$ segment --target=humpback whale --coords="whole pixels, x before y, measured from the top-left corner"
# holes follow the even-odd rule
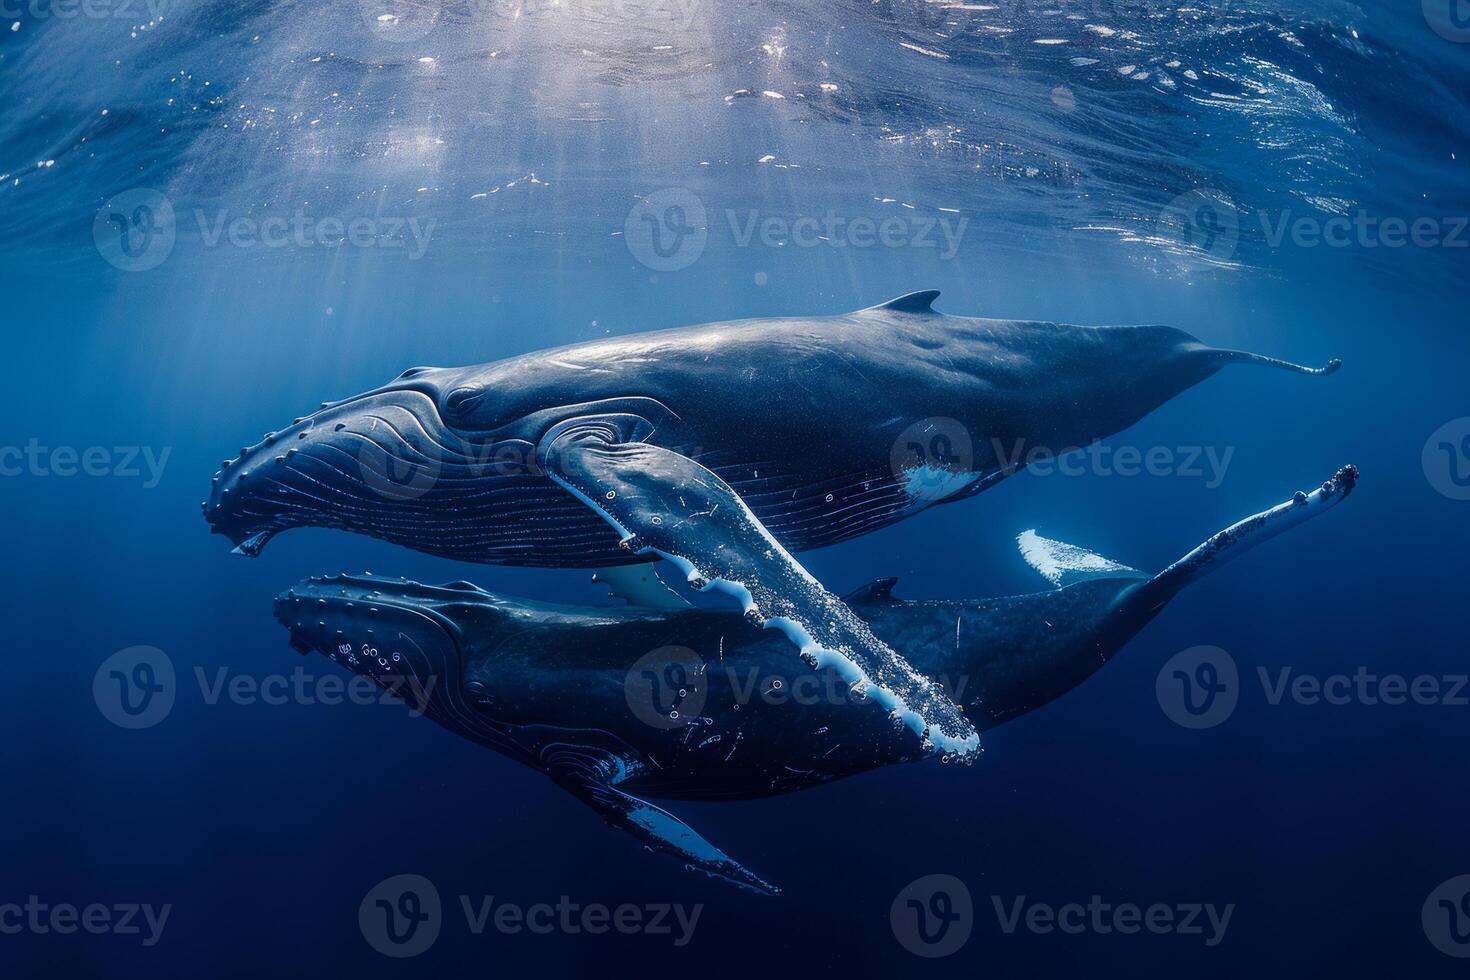
[[[770,895],[780,891],[648,799],[737,800],[791,792],[924,756],[882,711],[850,702],[845,679],[831,670],[790,674],[781,641],[728,611],[551,605],[492,594],[464,581],[436,587],[364,576],[306,580],[277,598],[274,611],[300,652],[319,652],[407,698],[442,727],[536,769],[644,845],[726,881]],[[976,729],[983,731],[1037,709],[1078,686],[1111,659],[1188,584],[1258,544],[1325,511],[1353,492],[1359,471],[1347,465],[1323,484],[1221,530],[1157,574],[1147,574],[1075,546],[1025,532],[1018,539],[1024,557],[1053,587],[1034,594],[964,601],[907,601],[893,597],[894,578],[876,581],[844,597],[853,611],[928,676],[942,677]]]
[[[1171,326],[1089,327],[941,315],[931,289],[845,315],[723,322],[580,344],[465,368],[413,368],[385,386],[324,406],[225,463],[202,510],[211,526],[251,556],[282,530],[309,525],[343,528],[452,558],[492,564],[604,567],[663,558],[680,568],[695,587],[729,593],[753,622],[782,631],[811,666],[831,667],[911,729],[924,749],[963,755],[977,749],[976,733],[952,702],[800,566],[792,554],[879,529],[936,503],[974,495],[1018,469],[996,447],[1060,453],[1117,432],[1229,363],[1252,363],[1316,375],[1332,372],[1244,352],[1212,348]]]

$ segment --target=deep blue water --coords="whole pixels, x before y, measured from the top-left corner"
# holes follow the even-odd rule
[[[9,976],[397,975],[414,969],[477,976],[916,972],[994,976],[1464,975],[1464,913],[1430,894],[1470,869],[1463,767],[1467,720],[1464,596],[1470,526],[1467,367],[1470,33],[1432,5],[1075,3],[948,6],[907,0],[725,3],[173,2],[101,18],[15,4],[0,14],[0,296],[3,300],[7,664],[1,712],[0,968]],[[893,574],[909,598],[1002,595],[1040,587],[1013,544],[1027,527],[1154,570],[1225,525],[1355,462],[1363,483],[1342,507],[1255,551],[1187,591],[1108,668],[1060,701],[990,733],[974,767],[902,766],[771,801],[671,806],[708,838],[786,888],[780,899],[745,895],[641,850],[541,777],[388,705],[209,703],[196,678],[332,673],[290,651],[269,601],[305,575],[363,570],[570,602],[604,601],[584,572],[460,565],[331,530],[295,530],[250,562],[209,534],[197,508],[221,459],[319,402],[378,385],[413,364],[468,364],[564,343],[724,318],[852,310],[918,288],[939,288],[946,313],[1097,323],[1172,323],[1212,343],[1345,368],[1332,378],[1227,370],[1109,441],[1112,446],[1230,455],[1222,473],[1026,475],[866,537],[800,557],[834,591]],[[470,932],[458,902],[701,905],[690,942],[665,935]],[[995,905],[1089,903],[1234,906],[1224,936],[1004,930]],[[400,963],[374,952],[359,929],[358,904],[379,881],[404,872],[427,876],[445,900],[443,934],[426,954]],[[1198,644],[1224,648],[1239,668],[1239,705],[1221,725],[1192,731],[1170,721],[1154,689],[1168,658]],[[944,959],[917,959],[890,928],[890,905],[912,881],[936,873],[961,879],[973,900],[968,943]],[[100,711],[93,680],[110,655],[138,644],[162,649],[177,672],[174,708],[156,726],[126,731]],[[1435,679],[1437,704],[1271,702],[1257,672]],[[160,937],[7,929],[6,904],[170,906]],[[707,232],[658,256],[639,235],[641,199],[702,206]],[[833,215],[850,223],[897,218],[892,245],[760,224]],[[115,196],[140,189],[169,202],[173,241],[134,225],[123,252],[111,216],[152,222],[160,198]],[[254,234],[270,220],[312,229],[269,246]],[[1333,217],[1346,219],[1341,247],[1311,237]],[[356,218],[371,222],[357,243],[336,244]],[[1395,247],[1385,218],[1420,231]]]

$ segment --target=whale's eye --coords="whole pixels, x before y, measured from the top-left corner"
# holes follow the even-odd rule
[[[478,387],[461,387],[451,392],[445,400],[445,410],[448,415],[461,418],[472,412],[479,405],[484,393],[483,389]]]

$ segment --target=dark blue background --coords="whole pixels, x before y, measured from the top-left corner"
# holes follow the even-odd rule
[[[8,638],[0,720],[0,901],[172,903],[172,916],[157,948],[121,936],[0,936],[0,960],[23,976],[392,975],[425,970],[471,976],[921,972],[943,975],[1461,975],[1424,937],[1419,910],[1432,888],[1470,869],[1464,825],[1466,706],[1269,705],[1255,672],[1465,674],[1464,598],[1470,505],[1437,494],[1420,466],[1425,439],[1446,420],[1466,415],[1465,253],[1281,248],[1260,256],[1267,270],[1183,277],[1097,238],[1033,252],[972,244],[950,263],[924,252],[713,248],[691,270],[650,276],[615,237],[627,197],[594,242],[432,250],[423,258],[232,254],[185,241],[159,270],[121,274],[90,253],[90,207],[130,184],[127,172],[106,184],[61,184],[81,218],[59,217],[43,229],[65,254],[16,248],[14,268],[0,272],[7,372],[0,405],[9,445],[169,447],[164,480],[21,476],[1,480]],[[973,769],[907,766],[773,801],[672,807],[705,836],[787,890],[779,900],[741,894],[646,853],[538,775],[390,707],[204,704],[193,671],[265,675],[331,667],[290,652],[269,608],[273,594],[308,574],[369,571],[441,582],[463,577],[511,594],[592,601],[602,594],[580,573],[460,566],[331,531],[293,531],[252,562],[233,557],[197,514],[218,461],[318,403],[378,384],[413,364],[465,364],[592,337],[740,316],[842,311],[925,286],[943,289],[944,312],[1094,322],[1172,322],[1208,341],[1316,363],[1338,355],[1347,366],[1328,380],[1241,368],[1225,371],[1113,440],[1113,445],[1235,448],[1223,486],[1188,477],[1020,476],[975,500],[938,508],[878,534],[801,558],[834,591],[897,574],[904,597],[994,595],[1040,586],[1016,554],[1013,537],[1026,527],[1155,570],[1224,525],[1356,462],[1364,480],[1350,502],[1191,587],[1109,667],[1061,701],[991,733]],[[1367,86],[1345,109],[1362,126],[1361,192],[1446,214],[1464,184],[1465,131],[1450,124],[1392,129],[1395,83]],[[469,935],[457,910],[459,894],[511,902],[703,903],[694,941],[680,950],[660,936]],[[1207,949],[1199,937],[1003,934],[990,901],[1086,902],[1094,893],[1114,902],[1235,904],[1225,942]],[[431,952],[402,964],[374,954],[358,932],[357,904],[376,882],[403,871],[429,876],[447,901],[449,921]],[[933,963],[913,958],[891,935],[888,905],[909,881],[934,872],[959,876],[976,900],[975,932],[960,954]],[[181,675],[178,702],[166,721],[142,732],[117,729],[93,704],[92,677],[107,656],[136,643],[164,649]],[[1188,732],[1159,710],[1154,679],[1170,655],[1201,643],[1230,651],[1245,682],[1238,710],[1220,727]],[[1464,63],[1465,51],[1428,34],[1424,56]],[[641,177],[645,191],[681,182],[673,168]],[[1241,167],[1232,178],[1271,184],[1269,167]]]

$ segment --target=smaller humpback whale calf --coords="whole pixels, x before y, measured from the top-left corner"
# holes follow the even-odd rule
[[[719,878],[768,894],[778,891],[668,812],[643,799],[737,800],[787,793],[926,755],[890,716],[872,705],[852,704],[847,682],[829,669],[795,671],[779,640],[729,611],[552,605],[493,594],[463,582],[438,587],[366,577],[308,579],[277,598],[274,611],[300,652],[317,651],[404,697],[446,729],[536,769],[642,843]],[[1144,573],[1074,546],[1026,532],[1018,539],[1024,557],[1054,588],[1035,594],[977,600],[907,601],[893,597],[894,579],[879,580],[844,597],[880,638],[907,652],[917,670],[944,681],[976,729],[983,731],[1045,705],[1081,684],[1135,636],[1183,587],[1249,548],[1330,508],[1351,494],[1359,473],[1349,465],[1324,484],[1222,530],[1156,575]]]
[[[1334,371],[1206,345],[1183,331],[1161,325],[1100,327],[944,315],[933,308],[938,292],[928,289],[845,314],[733,321],[606,339],[460,368],[412,368],[384,386],[324,406],[222,464],[203,509],[208,522],[244,555],[256,555],[275,534],[300,526],[348,529],[442,556],[488,564],[604,568],[668,559],[696,586],[732,596],[751,619],[785,635],[807,663],[830,668],[897,715],[920,746],[963,756],[978,750],[978,738],[959,709],[804,569],[793,554],[875,531],[939,503],[971,497],[1038,458],[1067,452],[1118,432],[1229,364],[1249,364],[1315,376]]]

